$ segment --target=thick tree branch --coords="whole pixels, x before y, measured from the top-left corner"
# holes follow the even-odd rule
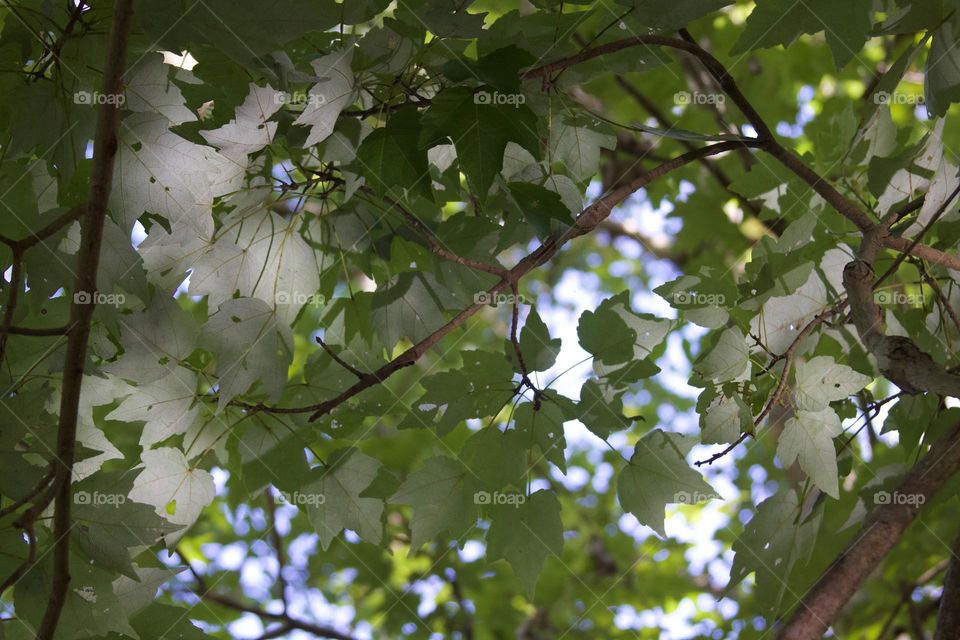
[[[886,236],[881,241],[883,246],[915,257],[929,262],[935,265],[942,266],[954,270],[960,271],[960,256],[952,255],[921,243],[916,243],[906,238],[898,236]]]
[[[53,582],[48,604],[37,632],[37,640],[52,640],[65,602],[70,581],[69,559],[71,520],[71,484],[75,451],[80,396],[92,317],[95,307],[92,294],[96,291],[98,269],[108,200],[111,189],[117,145],[116,135],[119,122],[119,110],[114,101],[107,101],[99,107],[95,134],[89,193],[82,221],[81,245],[77,255],[78,272],[74,285],[74,293],[88,291],[90,300],[86,305],[75,300],[71,307],[71,318],[64,362],[58,426],[56,468],[53,486],[56,492],[53,531]],[[116,0],[113,7],[113,18],[105,65],[102,91],[106,95],[120,95],[122,88],[128,38],[133,13],[132,0]]]
[[[944,582],[939,608],[936,630],[934,636],[934,640],[954,640],[960,630],[960,536],[958,536],[950,550],[950,556]]]
[[[837,618],[845,605],[898,541],[903,532],[917,516],[923,503],[931,500],[960,468],[960,422],[945,435],[933,444],[927,454],[908,472],[894,494],[910,499],[897,499],[876,507],[867,518],[862,528],[803,600],[791,618],[785,623],[778,636],[782,640],[818,640]]]
[[[876,358],[880,371],[900,388],[908,393],[933,392],[946,396],[960,397],[960,375],[949,372],[928,354],[920,350],[912,340],[906,337],[885,335],[884,315],[874,297],[874,287],[876,280],[872,262],[878,247],[883,243],[878,234],[884,231],[878,227],[878,233],[867,233],[859,257],[844,267],[843,282],[850,305],[850,315],[862,343]]]

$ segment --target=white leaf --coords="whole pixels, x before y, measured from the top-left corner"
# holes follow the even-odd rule
[[[337,119],[342,111],[355,101],[354,76],[351,69],[352,49],[345,49],[327,55],[312,62],[312,66],[321,81],[310,89],[306,106],[294,124],[310,126],[311,130],[303,146],[309,147],[325,140],[333,131]]]
[[[122,459],[124,454],[107,438],[102,430],[96,426],[93,416],[94,407],[110,404],[130,392],[129,387],[120,380],[111,376],[104,377],[88,375],[83,376],[79,401],[78,414],[77,442],[87,448],[102,453],[78,461],[74,464],[72,477],[74,481],[79,481],[99,470],[103,463],[112,459]],[[58,414],[60,404],[60,392],[50,395],[45,407],[49,413]]]
[[[199,409],[194,403],[197,381],[196,374],[186,368],[178,367],[175,371],[156,381],[132,388],[132,394],[125,398],[106,418],[126,422],[144,421],[145,425],[140,439],[140,445],[147,448],[172,436],[186,432],[198,414]]]
[[[206,470],[191,468],[182,452],[173,448],[160,448],[144,451],[141,457],[143,469],[134,481],[133,487],[128,497],[133,501],[154,506],[158,514],[170,522],[188,527],[196,521],[204,507],[210,504],[215,496],[215,486],[213,478]],[[173,538],[179,539],[187,529],[182,529],[177,532],[167,536],[168,543]]]
[[[949,162],[945,157],[941,157],[937,171],[927,190],[923,203],[915,221],[902,233],[904,236],[911,237],[918,235],[940,209],[944,207],[944,212],[939,219],[944,220],[956,219],[955,206],[950,206],[947,199],[960,184],[960,177],[957,166]]]
[[[299,233],[300,218],[294,217],[288,220],[268,210],[262,209],[246,215],[242,212],[227,219],[214,245],[197,260],[190,281],[190,294],[195,295],[208,295],[210,307],[215,307],[232,298],[235,292],[244,297],[259,298],[275,309],[282,323],[290,324],[305,304],[321,301],[315,295],[320,285],[318,255]]]
[[[749,349],[744,336],[740,329],[732,326],[724,331],[711,351],[697,364],[696,369],[703,377],[716,382],[724,382],[732,380],[740,380],[749,377],[750,366],[749,355]]]
[[[928,135],[924,149],[910,163],[908,167],[899,169],[892,177],[883,193],[878,200],[875,209],[879,215],[885,215],[894,204],[907,200],[931,188],[929,174],[936,172],[943,158],[943,129],[945,120],[939,117]]]
[[[702,432],[702,443],[707,444],[732,443],[740,436],[744,422],[750,420],[750,412],[741,399],[722,396],[718,396],[711,401],[701,418]]]
[[[801,468],[815,485],[835,499],[839,497],[837,458],[832,440],[842,433],[840,419],[832,409],[827,408],[817,411],[799,411],[787,421],[779,440],[777,453],[782,464],[787,468],[797,459]]]
[[[280,94],[269,85],[261,88],[251,82],[249,93],[245,100],[236,110],[236,117],[227,124],[215,130],[200,132],[206,141],[221,150],[224,155],[236,159],[246,165],[246,156],[261,150],[271,142],[278,124],[266,122],[280,107],[282,103],[278,98]]]
[[[213,230],[212,204],[215,198],[241,188],[245,172],[243,167],[210,147],[195,144],[169,131],[169,121],[160,114],[133,114],[124,119],[120,131],[117,164],[110,204],[111,211],[125,232],[129,233],[137,219],[146,212],[164,216],[174,227],[185,223],[200,237],[209,238]]]
[[[124,351],[123,356],[107,366],[106,370],[115,375],[140,384],[153,382],[177,370],[180,362],[188,357],[195,350],[198,327],[190,313],[182,309],[172,297],[157,294],[142,312],[117,317],[121,333],[120,343]]]
[[[805,362],[799,362],[796,366],[796,380],[794,396],[797,407],[802,410],[817,411],[826,408],[830,402],[841,400],[860,390],[870,382],[871,378],[855,371],[848,366],[839,364],[830,356],[817,356]]]
[[[156,600],[158,590],[176,575],[177,571],[167,568],[155,568],[134,566],[139,582],[122,575],[114,581],[112,585],[114,594],[119,601],[127,617],[133,617]]]
[[[543,185],[547,189],[560,195],[562,203],[575,215],[579,215],[583,209],[583,202],[580,190],[571,178],[567,176],[559,174],[550,174],[546,179]]]
[[[170,79],[171,66],[164,63],[162,54],[150,54],[136,63],[126,83],[125,92],[126,101],[124,107],[132,112],[153,113],[160,113],[173,124],[195,121],[197,118],[193,112],[185,106],[185,100],[180,90]]]
[[[549,144],[553,161],[562,163],[577,180],[584,180],[590,178],[596,173],[602,149],[615,149],[617,138],[613,135],[601,133],[588,128],[578,127],[561,123],[551,128]]]
[[[217,356],[216,373],[219,378],[219,408],[224,408],[232,398],[247,391],[255,382],[260,382],[273,401],[279,400],[287,381],[287,370],[292,359],[293,343],[289,327],[278,323],[273,310],[262,300],[251,298],[236,298],[224,302],[203,328],[201,334],[202,345]]]
[[[806,282],[791,295],[772,297],[765,302],[759,315],[751,321],[751,332],[759,337],[765,346],[774,353],[781,354],[788,348],[799,333],[827,304],[827,290],[822,280],[813,270]]]
[[[428,149],[428,161],[439,169],[441,173],[445,172],[452,164],[456,158],[456,150],[454,144],[441,144]]]

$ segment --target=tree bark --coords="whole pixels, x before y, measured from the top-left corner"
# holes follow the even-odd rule
[[[781,640],[818,640],[835,621],[848,601],[880,563],[897,542],[904,531],[915,519],[922,506],[936,495],[953,475],[960,471],[960,422],[932,446],[929,451],[908,473],[890,500],[874,509],[855,538],[839,556],[802,601],[793,615],[784,625],[778,636]]]
[[[950,550],[951,554],[940,601],[936,630],[934,636],[934,640],[955,640],[960,637],[960,534]]]

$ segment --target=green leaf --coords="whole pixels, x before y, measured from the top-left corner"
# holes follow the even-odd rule
[[[753,424],[752,416],[749,406],[738,396],[729,397],[724,395],[719,395],[713,398],[705,407],[701,407],[703,399],[710,396],[706,391],[697,405],[700,412],[700,424],[703,430],[701,439],[704,444],[734,443],[746,429],[752,428]]]
[[[746,27],[732,50],[733,54],[780,45],[789,46],[800,34],[813,34],[824,31],[838,69],[842,69],[862,48],[872,27],[871,17],[873,6],[872,0],[850,0],[846,2],[834,2],[830,0],[808,0],[799,4],[788,0],[758,0],[757,5],[748,18]]]
[[[430,182],[426,151],[418,146],[421,133],[419,112],[414,108],[406,108],[397,112],[389,119],[386,127],[378,129],[366,137],[357,151],[357,161],[367,181],[378,193],[403,194],[405,200],[408,193],[430,197]]]
[[[234,446],[241,463],[240,474],[246,491],[255,496],[269,484],[282,491],[293,493],[301,488],[305,478],[309,477],[309,469],[304,452],[305,444],[302,436],[296,433],[293,426],[275,418],[256,417],[239,425],[230,431],[234,439]]]
[[[722,331],[714,347],[696,364],[695,371],[705,379],[720,383],[735,380],[743,380],[749,378],[750,367],[749,350],[745,337],[740,329],[735,326]]]
[[[210,0],[203,6],[183,0],[175,0],[172,4],[162,0],[148,0],[136,11],[139,22],[147,32],[150,41],[169,51],[181,51],[193,48],[189,45],[208,44],[219,50],[227,52],[237,60],[259,66],[264,63],[258,56],[281,48],[286,43],[310,32],[322,32],[338,24],[341,16],[337,4],[329,0],[287,0],[282,11],[278,12],[254,0]]]
[[[805,520],[801,519],[800,506],[796,494],[791,490],[784,490],[758,504],[756,513],[732,545],[735,554],[728,590],[739,583],[750,573],[755,572],[756,591],[761,609],[769,616],[773,616],[789,607],[803,590],[795,591],[794,579],[796,572],[811,556],[820,526],[820,516],[815,515]]]
[[[164,541],[164,537],[183,527],[169,523],[159,516],[151,506],[128,500],[126,495],[132,487],[132,476],[118,473],[99,473],[78,484],[74,490],[74,506],[71,514],[76,523],[74,533],[78,544],[92,562],[105,569],[139,580],[131,561],[131,554],[137,554],[141,548],[150,547]]]
[[[721,8],[732,3],[732,0],[679,0],[673,1],[668,4],[655,0],[617,0],[618,4],[631,7],[632,11],[626,18],[631,22],[635,22],[643,26],[666,31],[671,31],[681,28],[685,28],[688,24]]]
[[[541,455],[533,457],[533,462],[530,466],[535,468],[541,457],[557,466],[565,474],[567,469],[565,455],[566,445],[563,422],[569,420],[554,394],[544,396],[538,411],[532,402],[520,404],[515,410],[513,415],[517,429],[523,442],[527,443],[527,447],[537,446]]]
[[[613,385],[601,382],[590,378],[582,385],[580,393],[580,401],[577,406],[579,420],[593,433],[604,440],[608,439],[611,433],[628,429],[634,421],[624,416],[623,397],[626,392],[622,390],[617,390]]]
[[[536,157],[540,156],[536,117],[524,104],[491,104],[493,94],[460,87],[443,90],[434,98],[422,121],[423,131],[421,139],[421,146],[430,147],[445,143],[448,138],[455,145],[461,170],[465,173],[477,196],[485,200],[496,176],[502,168],[504,150],[508,142],[515,142]]]
[[[401,339],[407,339],[415,343],[420,341],[442,325],[442,304],[437,293],[436,280],[429,281],[425,274],[418,272],[406,272],[399,275],[384,287],[377,290],[374,294],[371,311],[371,319],[381,341],[388,349],[392,349]]]
[[[926,108],[930,117],[934,118],[943,116],[952,103],[960,101],[960,54],[957,50],[957,30],[952,20],[943,24],[935,33],[927,55],[927,61],[924,91]]]
[[[534,184],[522,182],[509,182],[510,195],[518,210],[534,229],[541,238],[566,231],[573,222],[570,212],[559,194],[544,187]]]
[[[560,502],[553,492],[540,490],[527,497],[525,501],[517,505],[498,505],[492,512],[492,523],[487,538],[488,551],[490,560],[505,559],[512,567],[515,575],[524,585],[528,598],[533,598],[538,578],[547,559],[552,556],[559,558],[563,547],[563,527],[560,515]]]
[[[527,469],[527,454],[519,432],[515,430],[503,431],[493,427],[488,427],[480,430],[469,438],[460,453],[460,459],[483,488],[493,491],[512,485],[519,488],[523,484],[522,479]]]
[[[552,339],[546,325],[540,317],[535,308],[532,307],[519,334],[519,346],[524,358],[524,362],[528,371],[546,371],[553,366],[560,351],[562,342],[559,338]]]
[[[453,457],[438,456],[429,459],[417,470],[411,474],[390,499],[391,502],[411,505],[414,509],[411,523],[412,535],[410,553],[415,553],[425,543],[445,532],[458,539],[476,523],[477,509],[474,496],[475,486],[467,469]]]
[[[464,365],[461,369],[434,374],[423,379],[421,383],[425,391],[415,404],[419,421],[414,426],[419,427],[434,423],[440,436],[444,435],[466,419],[486,417],[498,413],[513,396],[517,385],[513,381],[514,372],[509,360],[501,354],[475,350],[469,350],[459,353]]]
[[[685,456],[696,442],[696,439],[655,429],[639,440],[630,461],[622,470],[617,481],[617,495],[623,509],[633,514],[639,522],[652,528],[662,536],[666,536],[664,525],[665,519],[664,510],[666,505],[677,503],[692,504],[705,500],[719,497],[705,480],[686,463]]]
[[[594,312],[586,311],[581,315],[577,330],[580,343],[586,351],[592,354],[602,367],[597,368],[600,375],[609,375],[618,369],[617,365],[628,363],[633,359],[642,360],[651,355],[653,349],[660,344],[672,327],[671,321],[634,313],[630,307],[630,295],[628,290],[618,295],[604,300]]]
[[[323,549],[327,550],[335,537],[344,529],[350,529],[369,542],[378,544],[383,536],[381,519],[384,505],[382,500],[359,496],[374,481],[380,468],[379,462],[355,449],[338,449],[330,457],[328,465],[322,468],[319,479],[309,483],[303,488],[303,498],[307,506],[307,513],[318,534]]]

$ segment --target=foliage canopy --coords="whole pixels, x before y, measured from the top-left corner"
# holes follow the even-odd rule
[[[960,569],[951,565],[960,451],[959,375],[958,134],[960,4],[955,0],[466,0],[206,0],[18,1],[0,7],[0,263],[6,271],[0,301],[0,602],[6,611],[0,638],[448,638],[787,637],[914,637],[955,632],[960,616]]]

